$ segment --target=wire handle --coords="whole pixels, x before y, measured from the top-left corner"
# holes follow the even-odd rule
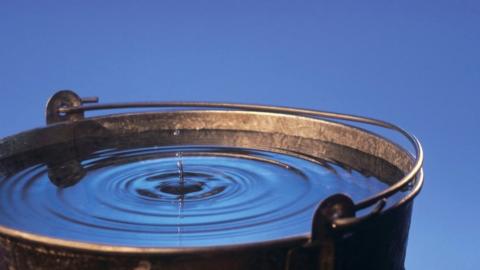
[[[353,208],[357,211],[371,206],[377,204],[377,205],[370,215],[379,214],[384,207],[386,199],[403,189],[415,181],[416,190],[412,191],[412,196],[416,195],[419,191],[423,182],[423,173],[422,169],[424,156],[422,147],[417,138],[401,128],[391,123],[376,119],[354,115],[312,110],[299,108],[246,104],[226,103],[194,102],[137,102],[100,104],[84,105],[87,103],[97,103],[99,99],[97,97],[85,98],[81,98],[74,92],[70,90],[64,90],[58,92],[52,96],[47,105],[47,123],[51,124],[64,121],[78,121],[84,119],[84,113],[88,111],[141,108],[194,108],[199,109],[212,108],[277,113],[291,115],[296,115],[314,118],[333,119],[365,124],[376,126],[395,131],[405,137],[412,145],[415,151],[414,162],[411,170],[400,180],[388,188],[378,193],[355,204]],[[355,224],[361,222],[359,217],[339,219],[331,225],[344,228]]]

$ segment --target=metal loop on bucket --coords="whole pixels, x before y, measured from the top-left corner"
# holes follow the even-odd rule
[[[363,200],[355,204],[356,211],[375,205],[371,213],[363,217],[357,217],[335,220],[332,225],[336,227],[347,227],[361,222],[364,218],[381,212],[385,205],[385,200],[396,193],[400,191],[411,183],[415,183],[415,188],[405,199],[415,196],[419,191],[423,182],[423,173],[422,168],[424,156],[421,145],[417,138],[401,128],[391,123],[376,119],[354,115],[297,108],[269,106],[265,105],[222,103],[198,102],[129,102],[127,103],[117,103],[69,106],[57,107],[57,113],[62,115],[77,114],[82,114],[87,111],[141,108],[189,108],[202,109],[211,108],[261,112],[277,113],[282,114],[302,116],[314,118],[342,120],[354,123],[360,123],[380,127],[398,132],[410,142],[414,148],[414,163],[412,168],[404,177],[394,184],[381,192]]]

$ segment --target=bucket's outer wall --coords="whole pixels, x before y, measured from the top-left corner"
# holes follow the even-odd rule
[[[342,261],[337,261],[338,269],[346,269],[351,270],[355,269],[396,270],[404,270],[404,264],[413,204],[413,200],[410,200],[399,207],[393,208],[387,211],[380,216],[373,217],[362,226],[356,228],[355,233],[351,234],[344,239],[341,248],[344,252],[340,257],[336,257]]]
[[[4,258],[4,263],[0,266],[0,270],[149,270],[200,270],[204,269],[221,270],[227,269],[232,270],[277,270],[284,269],[288,251],[295,246],[275,245],[259,248],[244,249],[198,253],[194,254],[161,255],[143,254],[111,254],[92,251],[83,251],[44,245],[1,236],[0,241],[1,247],[0,252]],[[357,226],[352,230],[336,234],[336,247],[335,270],[352,270],[357,269],[380,270],[404,270],[404,263],[413,201],[410,200],[379,215],[368,219],[365,223]],[[315,252],[311,257],[295,256],[299,259],[292,264],[292,270],[320,270],[315,265]],[[309,256],[313,253],[309,251],[303,255]]]

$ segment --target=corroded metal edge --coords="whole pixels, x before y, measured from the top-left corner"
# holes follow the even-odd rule
[[[355,149],[383,159],[396,166],[406,173],[410,170],[413,165],[412,156],[399,146],[378,135],[359,128],[321,119],[316,119],[303,116],[287,115],[263,112],[235,111],[180,111],[176,112],[162,112],[132,113],[91,118],[74,122],[62,122],[42,128],[35,129],[4,138],[0,140],[0,159],[4,158],[17,153],[23,152],[53,144],[57,144],[70,141],[73,123],[94,122],[111,131],[113,135],[120,135],[136,133],[152,130],[173,130],[177,129],[198,130],[226,130],[251,131],[286,135],[313,139],[340,145]]]

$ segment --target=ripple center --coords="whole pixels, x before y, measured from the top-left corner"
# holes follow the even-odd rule
[[[182,196],[190,193],[197,192],[201,191],[205,185],[203,182],[194,182],[189,181],[184,183],[179,182],[169,183],[165,183],[158,186],[156,188],[162,192],[167,193],[174,195],[178,195]]]

